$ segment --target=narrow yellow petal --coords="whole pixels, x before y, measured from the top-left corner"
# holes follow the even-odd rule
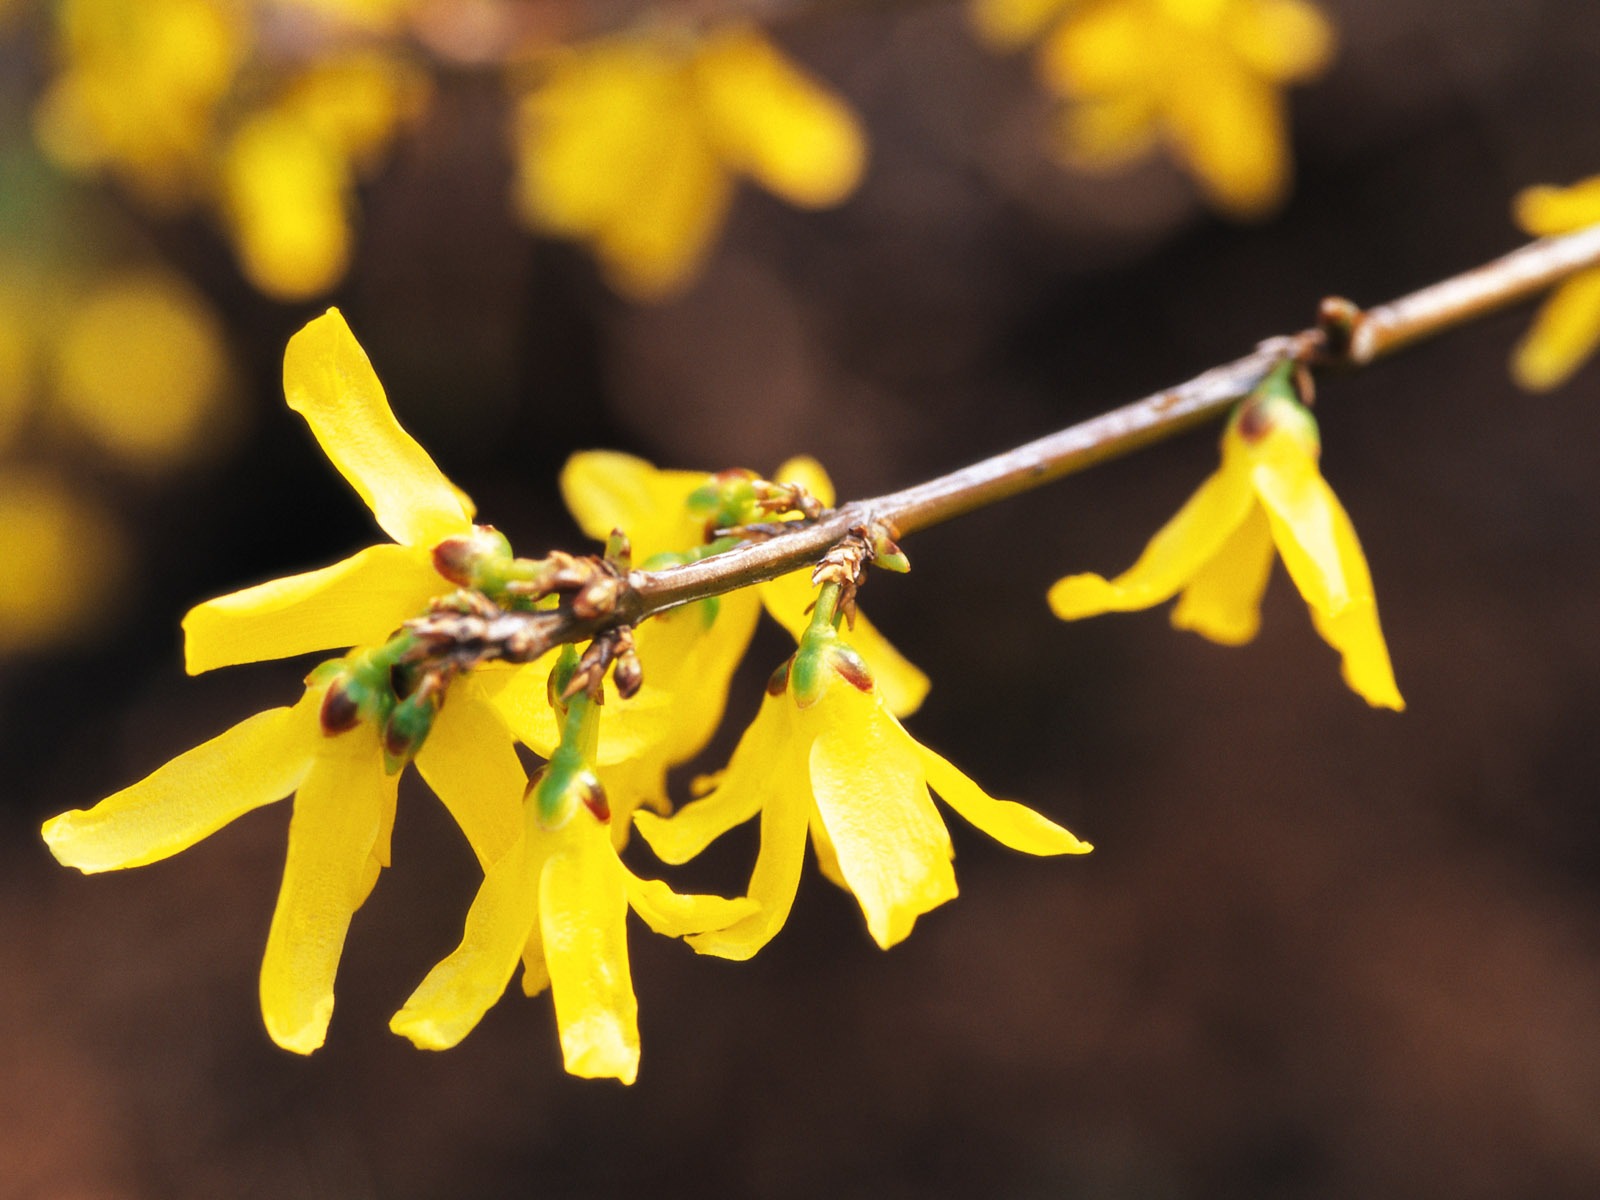
[[[1512,374],[1519,386],[1531,391],[1547,391],[1559,386],[1572,376],[1600,344],[1600,270],[1588,270],[1573,276],[1555,290],[1545,302],[1529,331],[1515,349],[1512,360]]]
[[[582,1077],[612,1077],[631,1084],[636,1076],[639,1053],[637,1006],[631,982],[626,935],[627,894],[623,869],[604,830],[591,821],[592,827],[573,831],[568,841],[548,859],[540,879],[540,923],[566,1071]],[[586,813],[578,813],[573,823],[588,820]]]
[[[864,169],[867,144],[860,125],[850,108],[817,80],[797,68],[754,27],[742,23],[724,27],[708,37],[694,61],[694,79],[698,101],[718,154],[724,161],[795,204],[815,208],[837,205],[855,189]]]
[[[1174,142],[1213,204],[1229,215],[1245,219],[1263,216],[1280,203],[1287,189],[1290,175],[1288,139],[1282,98],[1276,85],[1220,58],[1187,68],[1168,102],[1167,123]]]
[[[433,968],[390,1021],[390,1029],[425,1049],[447,1049],[460,1042],[504,992],[527,943],[529,930],[538,924],[538,866],[525,841],[519,840],[488,869],[467,916],[461,943],[449,956]]]
[[[86,810],[71,810],[44,823],[42,836],[58,861],[88,873],[138,866],[157,861],[189,847],[247,811],[289,795],[303,780],[322,741],[318,720],[319,690],[292,708],[278,708],[259,713],[163,765],[146,778]]]
[[[828,880],[844,890],[849,891],[849,885],[840,868],[837,853],[819,814],[812,804],[809,819],[809,828],[812,846],[819,870]]]
[[[1350,580],[1352,593],[1357,597],[1343,610],[1331,615],[1311,609],[1312,620],[1320,635],[1342,655],[1342,678],[1350,687],[1374,706],[1403,711],[1404,703],[1398,690],[1385,640],[1381,630],[1368,567],[1352,524],[1337,498],[1332,497],[1335,538],[1345,577]]]
[[[327,457],[369,506],[379,525],[398,543],[427,549],[447,538],[470,531],[474,511],[471,503],[440,471],[428,454],[397,422],[369,360],[337,309],[330,309],[294,335],[285,349],[284,384],[288,405],[305,418]]]
[[[365,549],[328,567],[263,583],[201,603],[190,610],[183,620],[186,670],[193,675],[220,667],[359,645],[381,643],[406,620],[422,614],[429,600],[452,589],[433,568],[429,554],[406,546],[382,544]]]
[[[305,1055],[321,1046],[334,1005],[333,982],[350,922],[364,895],[366,867],[385,822],[385,809],[394,806],[397,777],[386,775],[378,743],[369,728],[363,727],[325,741],[295,798],[284,874],[267,941],[260,977],[261,1008],[269,1035],[282,1047]]]
[[[1060,579],[1049,591],[1049,604],[1057,616],[1067,621],[1113,611],[1129,611],[1153,606],[1175,595],[1218,551],[1248,515],[1255,501],[1249,472],[1244,462],[1225,454],[1223,467],[1209,477],[1173,518],[1152,539],[1133,567],[1112,581],[1091,573]]]
[[[521,982],[523,993],[530,998],[538,995],[550,987],[550,976],[544,957],[543,941],[539,923],[536,919],[522,951],[523,972]]]
[[[668,819],[641,810],[634,815],[634,824],[656,855],[668,864],[679,865],[698,855],[712,841],[735,826],[754,817],[786,781],[772,764],[786,760],[784,745],[794,737],[786,707],[789,702],[785,696],[765,696],[757,717],[743,734],[714,792],[685,806]]]
[[[696,522],[685,508],[690,495],[711,479],[707,472],[663,470],[636,456],[610,451],[588,451],[572,454],[561,471],[560,484],[563,500],[585,534],[603,543],[614,529],[622,529],[631,539],[635,562],[642,563],[658,553],[683,551],[704,543],[704,522]]]
[[[755,912],[758,906],[748,898],[726,898],[714,895],[676,893],[664,881],[639,878],[626,871],[625,878],[629,904],[655,932],[672,937],[723,929]]]
[[[1262,508],[1256,504],[1242,524],[1184,588],[1171,616],[1174,627],[1191,630],[1224,645],[1241,645],[1253,639],[1259,628],[1260,602],[1269,579],[1274,556],[1270,525]]]
[[[909,935],[916,918],[957,894],[949,836],[929,796],[917,754],[889,715],[872,696],[838,680],[817,704],[802,713],[801,720],[817,730],[810,752],[810,777],[815,803],[833,843],[841,871],[862,908],[873,939],[886,949]]]
[[[1318,73],[1332,59],[1336,39],[1335,28],[1319,8],[1305,0],[1258,0],[1250,4],[1234,6],[1226,25],[1229,44],[1254,70],[1266,78],[1281,83],[1308,78]]]
[[[913,747],[926,773],[927,782],[940,798],[971,824],[1009,848],[1035,855],[1083,854],[1093,847],[1029,807],[1016,802],[992,798],[962,772],[937,753],[916,742],[907,733],[906,738]]]
[[[508,730],[477,678],[469,673],[453,682],[423,747],[414,760],[420,774],[443,803],[466,838],[485,870],[516,842],[522,827],[522,796],[528,779]]]
[[[1517,224],[1527,233],[1534,236],[1552,236],[1571,232],[1600,222],[1600,174],[1568,187],[1535,186],[1520,191],[1513,201],[1514,214]]]
[[[747,891],[757,910],[727,927],[687,938],[690,945],[699,953],[739,961],[749,959],[775,936],[785,923],[793,905],[803,867],[809,814],[812,807],[807,781],[801,765],[790,762],[781,764],[782,774],[761,810],[760,847]]]
[[[1287,452],[1287,437],[1276,433],[1268,436],[1285,450],[1260,461],[1252,468],[1256,487],[1269,522],[1274,543],[1300,593],[1310,607],[1332,617],[1352,602],[1371,602],[1370,580],[1365,574],[1352,578],[1345,572],[1346,560],[1341,554],[1335,524],[1344,511],[1319,472],[1316,461],[1306,454]]]

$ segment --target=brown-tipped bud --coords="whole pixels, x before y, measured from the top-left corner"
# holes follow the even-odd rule
[[[782,695],[787,688],[791,666],[794,660],[793,654],[770,675],[766,685],[766,693],[771,696]]]
[[[472,584],[472,568],[479,556],[472,539],[464,537],[446,539],[433,548],[432,557],[435,570],[444,578],[462,588],[469,588]]]
[[[607,541],[604,556],[605,561],[616,570],[625,573],[631,569],[632,553],[631,541],[624,531],[614,528]]]
[[[573,614],[584,621],[607,615],[615,611],[617,598],[621,590],[621,580],[611,574],[598,574],[583,585],[573,597],[571,604]]]
[[[829,664],[840,677],[863,693],[872,691],[874,684],[873,678],[864,661],[853,649],[845,646],[835,646],[829,653]]]
[[[629,699],[638,693],[643,682],[643,669],[637,654],[630,648],[619,653],[612,668],[612,679],[618,695],[623,699]]]
[[[325,693],[319,714],[320,725],[325,736],[333,736],[346,732],[355,727],[360,719],[360,705],[348,676],[333,680]]]
[[[610,823],[611,812],[605,790],[598,780],[591,776],[580,780],[575,785],[579,799],[595,818],[602,823]]]

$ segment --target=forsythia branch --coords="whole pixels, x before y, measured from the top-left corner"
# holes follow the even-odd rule
[[[1170,388],[932,480],[895,493],[846,503],[773,535],[700,560],[655,571],[632,570],[622,580],[607,611],[574,610],[570,604],[532,613],[456,614],[410,623],[436,645],[454,643],[475,659],[504,657],[525,662],[560,644],[588,639],[607,629],[632,624],[675,606],[773,579],[816,562],[855,529],[886,525],[905,535],[1078,472],[1221,415],[1286,358],[1323,372],[1364,367],[1412,344],[1534,298],[1581,270],[1600,266],[1600,225],[1565,236],[1541,239],[1483,265],[1368,310],[1333,297],[1323,302],[1316,327],[1266,340],[1247,355]]]

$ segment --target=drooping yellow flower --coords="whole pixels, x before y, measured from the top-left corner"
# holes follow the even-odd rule
[[[1517,347],[1512,358],[1512,375],[1519,385],[1534,392],[1554,389],[1572,376],[1600,343],[1600,268],[1580,271],[1557,287],[1541,309],[1532,328]],[[1600,223],[1600,175],[1565,188],[1538,186],[1521,191],[1514,203],[1516,221],[1528,234],[1541,237],[1570,233]]]
[[[1380,625],[1369,571],[1351,521],[1319,472],[1320,438],[1315,420],[1291,393],[1288,364],[1273,373],[1233,415],[1222,438],[1222,466],[1154,537],[1133,567],[1112,581],[1090,573],[1058,580],[1048,595],[1056,616],[1069,620],[1110,612],[1149,608],[1182,592],[1171,621],[1220,643],[1234,645],[1252,640],[1259,626],[1259,605],[1271,569],[1274,545],[1311,612],[1318,634],[1341,654],[1344,681],[1371,705],[1403,710]]]
[[[637,1013],[628,960],[626,916],[630,906],[657,931],[675,937],[732,923],[751,911],[749,901],[677,894],[660,881],[639,879],[621,863],[606,827],[611,820],[594,756],[600,710],[580,693],[563,716],[563,739],[525,801],[522,831],[510,850],[490,867],[468,915],[461,944],[425,978],[391,1022],[391,1028],[424,1049],[446,1049],[460,1042],[504,991],[521,960],[524,992],[530,996],[551,989],[566,1069],[574,1075],[634,1081],[640,1056]]]
[[[808,830],[825,873],[856,896],[874,941],[886,949],[908,935],[917,917],[957,895],[949,835],[929,796],[930,787],[961,816],[1008,847],[1036,855],[1088,852],[1090,846],[1026,806],[992,798],[946,760],[913,739],[901,726],[863,663],[840,634],[814,620],[789,668],[775,677],[757,717],[742,738],[713,791],[666,820],[642,811],[634,819],[649,845],[666,863],[684,863],[725,831],[759,814],[761,844],[748,893],[759,909],[731,926],[688,938],[699,952],[735,959],[749,958],[772,938],[787,918],[798,886]]]
[[[1093,170],[1119,167],[1164,141],[1197,179],[1213,204],[1231,215],[1251,218],[1272,209],[1282,198],[1289,181],[1289,152],[1282,88],[1317,75],[1331,57],[1334,33],[1323,14],[1307,0],[979,0],[974,11],[980,32],[1000,46],[1016,45],[1037,35],[1062,13],[1040,49],[1039,71],[1047,87],[1070,101],[1061,123],[1060,147],[1068,162]]]
[[[619,290],[639,298],[661,297],[694,275],[730,201],[734,178],[743,174],[795,204],[814,209],[839,204],[854,188],[864,167],[865,142],[855,117],[841,100],[783,56],[755,27],[734,22],[700,36],[679,27],[630,33],[574,48],[552,62],[545,78],[521,103],[517,120],[518,204],[523,217],[536,228],[592,244],[610,280]]]
[[[186,848],[250,809],[295,793],[285,873],[262,966],[261,1003],[267,1029],[278,1045],[305,1054],[321,1044],[332,1009],[334,975],[350,920],[387,862],[396,782],[375,722],[350,713],[348,722],[332,719],[324,705],[332,676],[319,667],[301,703],[252,717],[94,807],[62,814],[45,825],[44,836],[60,862],[90,872],[144,865]],[[384,647],[392,630],[453,586],[434,572],[430,548],[445,538],[472,534],[472,506],[396,422],[370,365],[339,313],[332,310],[295,335],[286,352],[285,383],[289,404],[306,417],[321,446],[398,542],[371,547],[334,566],[250,588],[197,606],[185,619],[187,663],[190,672],[344,646]],[[486,869],[514,844],[519,826],[515,800],[525,778],[508,730],[478,679],[457,677],[414,759],[419,771],[451,813]],[[334,672],[371,669],[373,650],[357,649]],[[393,664],[385,658],[373,673],[387,686]]]

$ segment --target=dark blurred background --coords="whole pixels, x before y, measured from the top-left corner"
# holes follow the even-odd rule
[[[887,955],[872,946],[853,901],[809,870],[788,928],[751,964],[707,960],[633,926],[644,1060],[632,1089],[564,1075],[548,1000],[509,995],[456,1051],[425,1054],[387,1032],[386,1019],[455,939],[477,880],[470,856],[431,797],[407,781],[390,870],[353,925],[328,1046],[305,1061],[275,1049],[260,1027],[255,974],[281,867],[287,806],[263,808],[166,864],[88,879],[55,866],[37,836],[39,820],[106,795],[246,714],[293,697],[304,663],[183,676],[178,618],[196,600],[338,557],[374,538],[369,518],[280,398],[283,341],[325,302],[277,305],[250,290],[204,216],[153,216],[112,192],[99,197],[221,314],[239,406],[214,454],[151,483],[86,450],[72,468],[123,516],[130,567],[87,634],[53,651],[19,650],[0,667],[0,754],[6,782],[0,877],[0,1196],[92,1198],[708,1195],[767,1197],[1588,1197],[1600,1194],[1600,537],[1600,366],[1548,397],[1517,393],[1504,363],[1529,314],[1500,316],[1321,389],[1325,471],[1361,531],[1407,713],[1374,712],[1349,692],[1280,570],[1257,642],[1232,651],[1171,630],[1161,612],[1058,624],[1042,598],[1061,573],[1121,569],[1215,463],[1215,432],[1204,430],[908,540],[913,574],[873,579],[863,603],[935,685],[911,729],[996,793],[1026,800],[1097,844],[1088,859],[1014,857],[953,820],[962,894]],[[1326,292],[1377,303],[1518,245],[1507,205],[1520,186],[1571,182],[1600,169],[1600,8],[1590,0],[1326,0],[1343,42],[1334,68],[1292,97],[1297,186],[1277,217],[1249,227],[1219,221],[1163,160],[1103,180],[1062,171],[1038,152],[1049,108],[1023,57],[985,51],[954,4],[842,5],[780,27],[782,45],[855,104],[872,136],[872,167],[854,200],[808,215],[745,187],[700,281],[675,301],[636,307],[608,292],[583,251],[530,237],[509,216],[501,88],[469,71],[445,74],[427,114],[363,190],[356,261],[336,294],[407,425],[523,553],[583,544],[559,503],[554,474],[571,450],[615,446],[672,466],[770,468],[793,452],[818,455],[847,497],[902,487],[1195,374],[1307,321]],[[742,830],[685,878],[737,890],[755,845]],[[769,630],[734,696],[723,754],[785,644]]]

